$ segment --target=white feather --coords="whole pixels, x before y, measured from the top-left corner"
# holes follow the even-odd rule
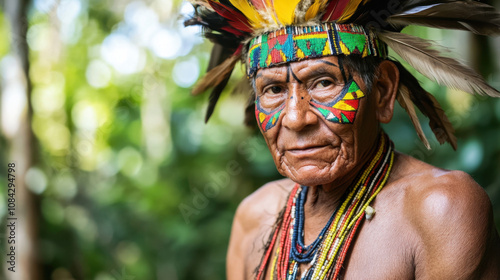
[[[469,67],[462,64],[455,59],[443,56],[441,54],[444,48],[436,44],[431,44],[431,42],[420,38],[405,34],[392,32],[383,32],[378,34],[380,39],[383,41],[414,68],[429,79],[433,80],[442,85],[461,90],[470,93],[474,93],[496,97],[500,97],[500,92],[489,85],[485,81],[482,77]],[[433,47],[438,49],[430,48]]]

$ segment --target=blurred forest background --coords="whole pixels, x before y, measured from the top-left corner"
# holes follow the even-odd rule
[[[246,97],[228,94],[243,74],[234,72],[229,88],[208,124],[203,124],[207,95],[192,97],[189,90],[205,71],[211,44],[200,38],[198,27],[183,28],[182,20],[194,11],[188,3],[174,0],[3,0],[0,12],[0,84],[1,88],[0,185],[0,204],[2,279],[93,279],[97,280],[166,279],[224,279],[225,257],[233,215],[240,201],[264,183],[279,178],[264,141],[256,131],[243,126],[243,114]],[[498,229],[500,224],[500,101],[446,89],[420,77],[426,88],[438,98],[457,131],[459,147],[455,153],[449,145],[440,146],[430,131],[425,118],[420,116],[433,149],[429,151],[420,143],[407,115],[398,107],[394,121],[385,127],[399,150],[439,167],[466,171],[486,189],[493,203]],[[447,32],[431,29],[408,29],[412,33],[431,38],[453,49],[461,59],[477,70],[496,88],[500,89],[500,38],[491,39],[462,32]],[[17,272],[7,272],[5,223],[7,216],[7,163],[16,163]],[[489,1],[500,9],[500,1]]]

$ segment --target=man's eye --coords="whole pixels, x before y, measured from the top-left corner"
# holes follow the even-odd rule
[[[323,80],[321,81],[317,84],[318,89],[319,88],[325,88],[333,84],[334,83],[328,80]]]
[[[266,90],[266,92],[276,94],[281,93],[283,92],[283,88],[279,86],[274,86],[270,87],[270,88]]]

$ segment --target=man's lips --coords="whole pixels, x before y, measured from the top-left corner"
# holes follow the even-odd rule
[[[290,149],[286,149],[284,153],[289,153],[294,156],[301,157],[307,157],[316,155],[321,153],[325,151],[331,145],[307,145],[309,146],[295,147],[294,147]]]

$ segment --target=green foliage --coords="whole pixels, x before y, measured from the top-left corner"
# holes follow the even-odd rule
[[[209,42],[201,43],[181,29],[177,14],[181,8],[181,1],[76,1],[65,1],[80,4],[80,9],[74,18],[64,21],[56,5],[48,11],[34,9],[30,18],[31,77],[33,84],[32,100],[34,109],[32,127],[39,145],[37,167],[47,179],[47,185],[40,195],[40,255],[46,279],[58,279],[59,275],[70,275],[76,279],[144,279],[224,279],[225,259],[231,224],[236,207],[243,198],[265,183],[279,178],[261,135],[242,126],[245,96],[231,96],[226,92],[209,123],[203,123],[207,95],[196,97],[190,95],[189,89],[207,65]],[[465,170],[485,188],[493,201],[497,223],[500,227],[500,144],[500,101],[461,94],[458,99],[426,80],[425,87],[436,95],[457,129],[460,149],[455,153],[448,144],[440,147],[428,127],[424,127],[433,149],[428,152],[419,141],[405,112],[399,107],[391,124],[384,127],[399,150],[442,168]],[[0,55],[7,53],[6,40],[0,41]],[[2,39],[8,33],[6,24],[0,24]],[[229,84],[234,87],[237,81],[236,76]],[[182,36],[183,46],[175,46]],[[499,72],[488,72],[492,77]],[[188,54],[182,51],[192,48]]]

